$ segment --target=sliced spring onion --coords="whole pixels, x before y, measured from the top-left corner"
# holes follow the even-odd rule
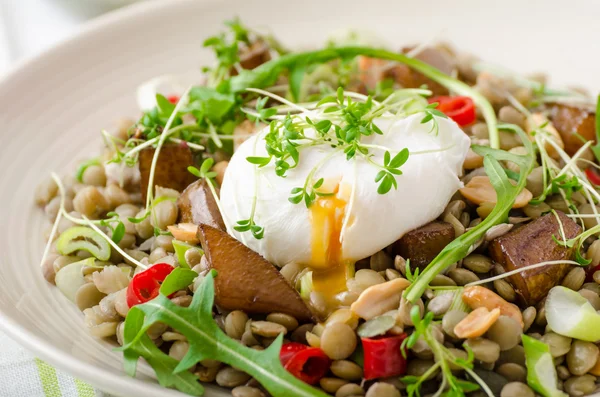
[[[548,324],[553,331],[561,335],[586,341],[592,342],[596,342],[600,340],[600,316],[589,302],[577,292],[561,286],[556,286],[549,291],[545,305],[546,316]]]
[[[81,250],[87,251],[97,259],[103,261],[107,261],[110,257],[111,251],[109,243],[97,232],[87,227],[80,226],[76,226],[68,229],[61,234],[57,242],[57,249],[60,254],[64,255],[68,255],[76,251]]]
[[[56,273],[55,282],[58,289],[71,301],[75,303],[75,297],[78,289],[86,283],[84,278],[83,269],[87,267],[93,267],[95,262],[94,258],[88,258],[71,264],[70,264],[62,268]]]
[[[178,262],[181,267],[188,268],[192,268],[187,262],[185,258],[185,254],[189,249],[194,248],[198,249],[203,255],[203,250],[183,241],[177,240],[173,240],[172,242]]]
[[[545,397],[567,397],[567,394],[561,391],[557,387],[557,375],[553,359],[548,345],[536,339],[523,334],[522,339],[526,359],[527,375],[527,384],[538,393]]]

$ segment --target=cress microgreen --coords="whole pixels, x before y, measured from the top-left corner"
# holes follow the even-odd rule
[[[423,111],[425,114],[423,118],[421,119],[420,123],[423,124],[430,122],[433,124],[429,133],[433,133],[437,136],[439,132],[439,125],[436,117],[444,118],[448,118],[446,114],[435,108],[440,104],[436,102],[427,105]]]

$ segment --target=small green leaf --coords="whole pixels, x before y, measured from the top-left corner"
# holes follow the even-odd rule
[[[320,178],[317,182],[313,184],[313,189],[317,189],[321,187],[322,186],[324,182],[324,178]]]
[[[383,163],[385,167],[389,167],[388,166],[390,163],[391,156],[390,152],[386,150],[384,156],[384,158]],[[395,168],[394,166],[393,168]]]
[[[263,167],[269,164],[271,160],[271,157],[251,157],[253,156],[245,158],[247,161],[252,164],[258,165],[261,167]]]
[[[111,237],[112,241],[116,243],[117,244],[121,241],[124,236],[126,231],[123,222],[119,222],[113,231]]]
[[[160,288],[160,293],[166,296],[168,296],[178,291],[186,288],[192,284],[196,277],[198,277],[198,273],[190,269],[178,267],[173,270],[165,279],[162,284]]]
[[[214,163],[214,159],[210,157],[203,161],[202,165],[201,163],[200,171],[200,175],[203,177],[205,176],[212,167]]]
[[[407,148],[403,148],[400,152],[396,154],[389,164],[389,168],[394,168],[394,169],[398,168],[404,164],[405,164],[409,157],[409,152]]]
[[[195,176],[199,178],[202,178],[202,175],[199,169],[193,166],[188,166],[187,168],[188,172],[189,172]]]

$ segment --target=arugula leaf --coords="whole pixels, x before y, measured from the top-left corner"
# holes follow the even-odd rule
[[[193,114],[197,115],[199,119],[207,118],[212,122],[219,125],[236,103],[235,97],[231,94],[226,94],[219,92],[215,89],[203,86],[192,87],[189,94],[190,100],[188,108]]]
[[[526,155],[519,155],[488,147],[474,145],[472,149],[478,154],[484,156],[484,168],[497,194],[497,203],[491,213],[479,224],[446,246],[422,272],[406,291],[405,296],[408,301],[415,302],[422,295],[436,275],[440,273],[449,266],[468,255],[473,247],[484,235],[489,228],[506,220],[516,198],[525,186],[527,177],[535,165],[535,151],[531,142],[523,130],[513,125],[499,125],[498,128],[513,131],[519,135],[527,151]],[[501,165],[499,161],[510,161],[520,166],[518,182],[516,184],[512,184]]]
[[[126,357],[127,362],[126,366],[130,372],[136,361],[140,356],[145,358],[155,370],[162,381],[181,390],[191,374],[185,371],[203,359],[213,359],[230,365],[249,374],[262,384],[269,393],[276,396],[297,397],[326,397],[327,395],[299,380],[284,369],[280,362],[279,355],[283,338],[281,334],[267,349],[260,351],[249,348],[230,338],[220,329],[213,319],[214,279],[216,272],[212,271],[204,279],[195,293],[190,308],[177,306],[162,294],[153,300],[131,309],[126,319],[125,343],[121,349]],[[171,357],[158,355],[156,347],[152,345],[156,350],[146,350],[149,340],[146,331],[153,324],[159,321],[168,325],[184,335],[190,344],[188,352],[178,365],[174,366]],[[141,326],[140,312],[145,315]],[[180,376],[175,382],[174,376]]]
[[[154,370],[161,386],[166,387],[173,387],[182,392],[194,396],[202,396],[204,393],[204,389],[195,375],[188,371],[176,374],[175,369],[178,365],[178,361],[164,353],[159,349],[145,332],[143,327],[145,323],[144,318],[144,312],[137,307],[134,307],[128,312],[126,321],[124,325],[124,344],[130,344],[128,348],[123,350],[124,360],[124,368],[127,374],[134,377],[137,369],[137,363],[140,357],[143,357]],[[134,339],[136,343],[131,343]]]

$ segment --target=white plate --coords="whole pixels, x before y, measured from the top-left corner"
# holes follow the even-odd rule
[[[75,161],[95,154],[100,147],[99,131],[121,116],[136,116],[134,93],[138,84],[157,74],[190,70],[210,61],[208,52],[200,48],[203,39],[219,31],[222,21],[238,15],[252,26],[270,27],[286,44],[307,46],[321,42],[329,32],[353,26],[377,31],[397,47],[438,35],[491,61],[525,72],[544,70],[552,73],[555,81],[583,85],[593,89],[600,87],[600,75],[594,66],[599,61],[596,49],[600,36],[596,19],[600,12],[600,2],[573,0],[568,2],[507,0],[492,3],[477,0],[428,2],[371,0],[353,3],[349,0],[308,0],[289,2],[271,0],[245,1],[171,1],[138,4],[92,22],[79,35],[38,57],[22,64],[0,83],[0,193],[0,292],[0,325],[10,336],[50,363],[112,393],[125,396],[164,397],[182,395],[174,391],[161,389],[148,375],[133,380],[122,373],[120,356],[106,343],[88,336],[82,323],[82,314],[42,278],[38,265],[43,249],[42,231],[49,225],[32,200],[34,188],[51,170],[66,171]],[[206,396],[229,396],[213,388]],[[150,375],[147,367],[140,372]]]

